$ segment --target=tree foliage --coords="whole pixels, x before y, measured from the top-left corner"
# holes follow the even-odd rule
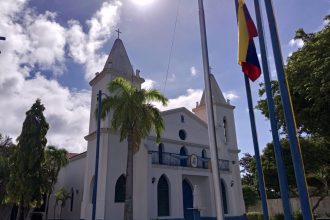
[[[247,185],[243,185],[243,189],[242,187],[243,192],[243,196],[245,204],[248,213],[248,208],[252,206],[257,204],[259,197],[258,192],[255,188],[255,187]]]
[[[137,89],[124,79],[119,77],[109,83],[108,88],[109,93],[113,95],[102,100],[101,115],[104,119],[111,109],[113,112],[111,123],[112,127],[120,133],[120,141],[127,140],[128,146],[127,160],[126,177],[126,186],[124,216],[124,220],[133,220],[133,154],[138,151],[142,139],[148,136],[151,130],[154,129],[156,133],[156,138],[158,142],[160,139],[161,133],[164,128],[163,119],[160,111],[150,102],[159,102],[166,106],[168,100],[157,90],[153,90]]]
[[[42,164],[44,157],[44,150],[47,143],[46,135],[49,128],[49,126],[43,114],[45,109],[40,100],[38,99],[33,105],[30,110],[26,112],[26,117],[24,121],[21,133],[17,139],[17,146],[13,155],[11,158],[10,169],[10,177],[7,186],[7,202],[11,202],[15,203],[19,206],[20,212],[19,214],[20,218],[24,218],[24,209],[37,206],[41,204],[44,191],[43,174]]]
[[[328,185],[330,184],[330,144],[325,138],[306,137],[304,138],[300,138],[301,150],[309,189],[311,196],[321,196],[328,195],[329,191]],[[280,192],[273,143],[268,143],[264,149],[261,156],[262,164],[267,195],[268,198],[280,198]],[[283,156],[287,174],[290,193],[292,197],[298,196],[297,188],[295,179],[294,172],[288,139],[282,139],[281,141]],[[256,188],[258,182],[250,180],[251,176],[256,177],[256,169],[249,169],[249,167],[255,167],[255,162],[250,155],[245,154],[245,155],[241,160],[241,166],[249,170],[248,176],[243,173],[242,182]],[[249,161],[246,163],[242,163],[242,161]]]
[[[299,29],[296,33],[295,39],[303,41],[304,45],[290,56],[287,60],[287,64],[285,68],[286,73],[293,104],[297,125],[300,133],[305,133],[315,135],[319,135],[325,138],[330,138],[330,115],[327,110],[330,109],[330,25],[328,22],[323,29],[315,33],[305,33],[304,29]],[[285,124],[278,84],[277,81],[273,81],[272,85],[279,124],[285,131]],[[268,118],[269,118],[266,100],[264,97],[265,91],[265,87],[262,83],[259,93],[261,98],[258,102],[256,108],[260,110]],[[326,16],[325,20],[330,21],[330,16]]]

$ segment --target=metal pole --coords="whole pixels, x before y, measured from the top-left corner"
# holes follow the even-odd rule
[[[216,133],[214,123],[214,115],[212,98],[211,93],[209,66],[207,42],[204,11],[203,6],[203,0],[198,0],[199,10],[199,17],[200,29],[202,52],[204,72],[205,92],[206,107],[208,122],[208,131],[210,146],[211,159],[213,180],[214,184],[214,189],[215,195],[217,220],[224,220],[223,213],[220,185],[220,177],[218,159],[218,155],[216,137]]]
[[[291,154],[294,167],[296,181],[298,189],[300,202],[303,216],[304,220],[313,219],[309,201],[309,197],[307,187],[302,158],[300,150],[299,141],[297,137],[295,120],[293,114],[293,109],[286,79],[284,67],[283,60],[276,23],[272,2],[271,0],[265,0],[265,4],[268,20],[275,63],[278,79],[279,86],[280,90],[282,103],[289,139]]]
[[[269,219],[268,209],[267,202],[267,198],[265,188],[264,179],[261,162],[258,143],[256,127],[255,122],[255,115],[254,117],[252,98],[250,85],[249,80],[246,74],[244,74],[245,83],[247,96],[249,110],[250,120],[251,127],[253,140],[255,156],[256,164],[257,168],[258,182],[259,189],[261,198],[263,211],[264,219],[267,220]]]
[[[92,220],[95,220],[96,218],[96,207],[97,191],[98,179],[99,153],[100,137],[100,133],[101,115],[101,104],[102,92],[100,89],[97,96],[98,102],[98,107],[97,126],[97,137],[96,154],[95,165],[95,169],[94,174],[95,172],[94,179],[93,193],[92,202],[93,206],[92,213]]]
[[[6,40],[6,38],[1,36],[0,35],[0,40]],[[0,53],[1,55],[1,50]]]
[[[262,65],[265,84],[267,99],[267,103],[269,111],[270,121],[274,147],[275,156],[280,189],[284,214],[286,220],[292,220],[293,218],[292,214],[292,210],[290,202],[288,186],[288,182],[286,174],[286,170],[282,154],[282,148],[280,143],[277,123],[273,97],[272,92],[270,79],[269,68],[267,57],[267,53],[265,41],[264,36],[264,32],[262,20],[262,12],[261,12],[259,0],[254,0],[258,30],[261,55]]]

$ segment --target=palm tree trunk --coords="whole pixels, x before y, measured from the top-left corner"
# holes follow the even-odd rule
[[[128,135],[127,141],[128,143],[127,162],[126,173],[126,184],[125,201],[124,216],[124,220],[133,220],[133,148],[132,135],[132,131],[130,131]]]
[[[48,213],[49,207],[49,203],[51,192],[49,192],[47,196],[47,198],[45,210],[45,220],[48,220]]]

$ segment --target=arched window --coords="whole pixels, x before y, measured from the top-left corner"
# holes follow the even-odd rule
[[[224,142],[227,143],[228,141],[228,132],[227,121],[225,117],[223,118],[223,122],[224,136]]]
[[[91,181],[90,184],[89,199],[90,203],[92,203],[93,199],[93,193],[95,178],[95,176],[93,176]]]
[[[203,159],[207,158],[206,157],[206,152],[204,148],[202,151],[202,168],[207,168],[207,161]]]
[[[70,211],[72,212],[73,211],[74,197],[74,190],[75,189],[71,188],[71,194],[70,207]]]
[[[159,164],[163,164],[163,157],[164,147],[163,143],[160,143],[158,147],[158,152],[159,160]]]
[[[158,216],[168,216],[170,215],[169,210],[169,186],[168,181],[165,175],[162,175],[159,180],[158,183],[157,187],[158,203]]]
[[[223,207],[224,214],[228,214],[228,209],[227,196],[226,187],[224,182],[222,178],[221,180],[221,191]]]
[[[117,180],[115,187],[115,203],[124,203],[125,201],[126,182],[126,178],[123,173]]]
[[[180,166],[182,166],[186,167],[187,165],[187,157],[184,157],[188,155],[187,154],[187,152],[184,146],[182,148],[181,146],[180,152],[180,156],[184,156],[182,158],[180,158]]]

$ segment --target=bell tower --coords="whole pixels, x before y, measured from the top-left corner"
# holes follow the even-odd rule
[[[121,77],[132,83],[136,88],[140,89],[142,84],[145,80],[140,77],[140,71],[138,70],[134,71],[123,43],[121,39],[117,38],[114,43],[106,62],[101,72],[97,72],[94,77],[90,82],[92,90],[90,114],[89,133],[85,138],[88,143],[87,148],[87,152],[85,172],[84,189],[83,199],[81,209],[81,219],[91,220],[92,212],[92,198],[93,192],[96,151],[96,137],[97,119],[95,116],[95,112],[97,105],[97,94],[100,89],[105,95],[110,95],[107,89],[108,83],[118,77]],[[115,161],[110,159],[110,155],[114,156],[117,152],[112,152],[114,149],[114,142],[117,138],[111,128],[111,118],[112,116],[111,111],[104,120],[101,120],[101,125],[100,144],[98,180],[97,191],[96,219],[106,219],[106,207],[109,202],[106,195],[108,190],[108,186],[113,184],[108,182],[114,179],[109,175],[115,175],[114,167],[115,166],[108,161]],[[120,167],[121,163],[117,166]]]

